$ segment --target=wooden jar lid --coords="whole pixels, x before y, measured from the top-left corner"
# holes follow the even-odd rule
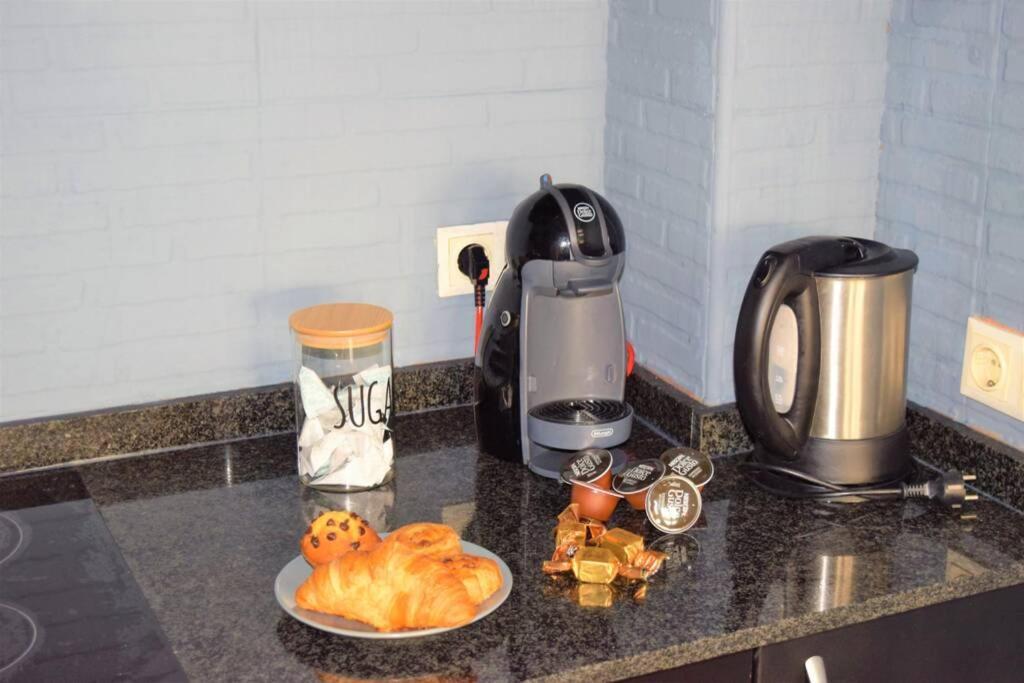
[[[393,323],[393,314],[388,309],[370,304],[356,303],[333,303],[313,306],[295,311],[289,318],[289,325],[303,345],[315,348],[330,349],[358,348],[380,343],[386,339]]]

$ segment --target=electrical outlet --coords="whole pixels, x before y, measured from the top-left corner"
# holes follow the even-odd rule
[[[971,316],[968,321],[961,379],[961,393],[966,396],[1019,419],[1024,420],[1024,333],[1002,325],[992,320]]]
[[[487,290],[492,289],[505,264],[505,233],[507,221],[494,222],[438,228],[436,237],[437,257],[438,293],[441,298],[473,293],[472,283],[458,268],[458,255],[463,248],[475,242],[483,246],[490,263],[490,274]]]

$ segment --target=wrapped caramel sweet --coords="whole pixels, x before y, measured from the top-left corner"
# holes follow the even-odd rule
[[[580,546],[584,546],[587,539],[587,527],[583,523],[577,522],[561,522],[555,529],[555,543],[556,547],[562,546],[569,543],[574,543]]]
[[[551,559],[543,563],[542,570],[556,582],[564,581],[563,577],[571,573],[579,583],[574,593],[575,599],[581,606],[606,607],[613,603],[615,594],[623,592],[632,581],[645,582],[660,569],[667,556],[664,552],[645,548],[642,536],[621,528],[606,529],[603,524],[579,517],[579,508],[572,504],[559,515],[555,533],[556,547]],[[629,588],[634,597],[646,595],[646,587],[635,591]],[[614,581],[622,590],[610,587]]]
[[[608,549],[614,554],[621,564],[630,565],[636,556],[644,549],[644,541],[642,537],[633,533],[620,528],[612,528],[602,535],[598,542],[600,547]]]
[[[588,547],[583,547],[576,552],[572,559],[572,570],[577,579],[584,583],[608,584],[615,578],[618,572],[619,563],[612,552],[606,548]]]
[[[581,583],[576,588],[575,596],[579,605],[585,607],[601,607],[606,608],[612,606],[615,593],[611,586],[602,584],[590,583]]]

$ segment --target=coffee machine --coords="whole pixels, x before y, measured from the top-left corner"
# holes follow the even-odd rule
[[[737,409],[756,446],[750,463],[766,483],[784,493],[805,485],[839,499],[845,487],[862,487],[902,481],[913,469],[905,423],[907,364],[912,282],[919,258],[910,250],[894,249],[873,240],[845,237],[808,237],[771,247],[760,259],[749,282],[739,314],[734,345],[734,374]]]
[[[603,197],[582,185],[556,184],[545,174],[539,190],[520,203],[513,212],[506,231],[506,263],[486,310],[474,367],[476,429],[481,450],[495,456],[522,463],[542,476],[557,477],[570,452],[591,447],[610,449],[629,439],[634,411],[624,401],[627,358],[623,311],[618,286],[625,263],[624,229],[615,211]],[[625,462],[623,453],[613,450],[613,468]]]

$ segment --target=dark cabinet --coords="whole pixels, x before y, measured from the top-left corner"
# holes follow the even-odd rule
[[[744,651],[715,658],[677,668],[628,679],[629,683],[745,683],[752,680],[753,651]]]
[[[970,683],[1017,683],[1024,680],[1024,589],[1023,585],[988,592],[759,648],[755,651],[746,651],[628,680],[646,683],[808,683],[804,662],[814,656],[823,657],[828,683],[887,683]]]
[[[760,683],[806,683],[805,661],[816,654],[823,658],[828,683],[872,682],[929,683],[980,681],[985,683],[1016,682],[1024,680],[1024,585],[993,591],[760,648],[755,655],[754,680]]]

